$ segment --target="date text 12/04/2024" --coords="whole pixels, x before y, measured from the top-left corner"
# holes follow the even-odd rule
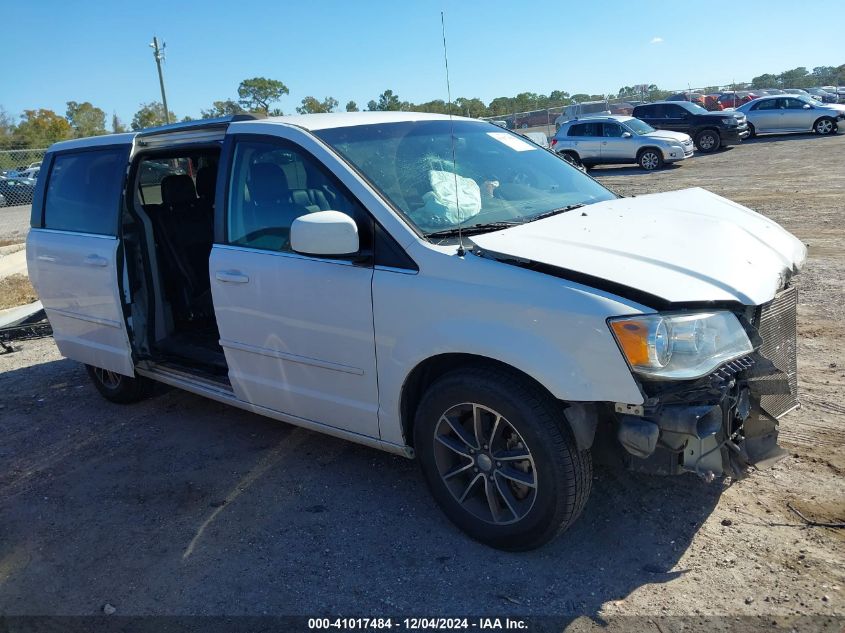
[[[487,630],[527,630],[527,623],[522,619],[490,617],[472,618],[404,618],[400,619],[386,618],[359,618],[309,618],[307,627],[311,630],[331,629],[346,630],[389,630],[394,628],[408,630],[466,630],[470,629]]]

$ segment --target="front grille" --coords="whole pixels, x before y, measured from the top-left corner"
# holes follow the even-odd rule
[[[771,301],[760,308],[757,319],[758,330],[763,342],[758,352],[770,361],[782,372],[786,375],[789,387],[789,393],[766,394],[761,396],[761,408],[776,419],[798,406],[797,362],[796,340],[797,336],[797,288],[791,287],[781,292]]]

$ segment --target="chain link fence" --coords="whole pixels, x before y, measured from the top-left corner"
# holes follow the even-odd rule
[[[46,151],[45,149],[24,149],[20,150],[0,150],[0,207],[31,205],[37,177],[40,170],[40,165]]]

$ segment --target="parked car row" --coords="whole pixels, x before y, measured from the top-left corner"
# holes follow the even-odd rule
[[[13,178],[25,178],[35,180],[37,179],[40,169],[41,161],[37,161],[29,164],[28,166],[19,167],[15,169],[9,169],[0,171],[0,177]]]
[[[723,147],[737,144],[749,136],[746,115],[740,112],[713,113],[691,102],[675,102],[665,101],[634,106],[633,116],[599,115],[565,122],[551,141],[552,149],[574,162],[590,166],[597,164],[634,163],[649,171],[692,156],[695,148],[702,152],[711,152]]]
[[[676,93],[667,97],[666,101],[678,101],[694,103],[710,111],[718,111],[733,108],[737,108],[744,104],[764,96],[771,96],[788,94],[803,95],[824,103],[837,103],[845,99],[845,88],[840,89],[830,86],[825,88],[820,87],[807,89],[789,88],[781,89],[773,88],[746,90],[736,90],[707,94],[696,91],[687,91]]]
[[[32,203],[35,187],[35,180],[31,179],[15,178],[8,178],[4,176],[0,176],[0,207],[5,206],[27,205]]]
[[[550,144],[551,149],[576,165],[592,166],[602,164],[635,163],[650,171],[669,163],[680,161],[693,155],[693,149],[706,153],[740,143],[745,139],[759,134],[813,131],[822,135],[836,133],[840,124],[845,120],[845,105],[826,103],[814,99],[808,94],[783,92],[779,95],[756,97],[733,109],[717,112],[709,111],[691,101],[667,101],[637,105],[633,110],[633,116],[592,115],[563,122]]]

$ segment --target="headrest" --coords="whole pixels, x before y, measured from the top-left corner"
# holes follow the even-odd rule
[[[215,192],[217,172],[216,168],[212,166],[206,166],[198,169],[196,176],[196,188],[198,196],[203,199],[213,200],[215,196]]]
[[[168,206],[172,206],[186,202],[192,202],[196,201],[196,192],[194,183],[191,177],[185,174],[173,174],[163,177],[161,185],[162,202]]]
[[[252,201],[259,204],[272,204],[287,200],[290,194],[288,182],[283,170],[277,165],[270,163],[257,163],[251,166],[249,184]]]

